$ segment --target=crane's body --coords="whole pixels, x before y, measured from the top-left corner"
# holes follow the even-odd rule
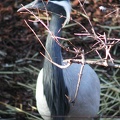
[[[93,69],[88,65],[85,65],[81,81],[80,86],[76,100],[74,106],[71,102],[69,110],[70,109],[67,115],[67,116],[71,116],[71,119],[69,117],[64,120],[90,120],[92,119],[86,118],[83,117],[94,117],[96,116],[98,111],[99,111],[99,100],[100,95],[99,93],[100,89],[98,85],[99,85],[99,80]],[[49,108],[47,104],[46,98],[44,94],[43,84],[41,83],[43,83],[42,79],[43,81],[42,75],[43,77],[43,69],[42,69],[39,74],[37,82],[36,93],[37,107],[40,114],[44,116],[42,117],[46,120],[51,120],[51,118],[47,116],[51,116],[51,113]],[[63,75],[65,80],[65,84],[69,92],[69,98],[73,99],[75,95],[75,92],[78,80],[78,75],[79,71],[80,71],[81,65],[75,64],[73,63],[71,66],[65,69],[63,69]],[[42,85],[41,86],[41,87],[38,86]],[[77,78],[77,79],[73,79],[76,78]],[[82,117],[81,119],[79,118]],[[48,94],[50,94],[49,92]],[[46,88],[47,90],[47,87]]]
[[[43,67],[39,74],[37,81],[36,90],[36,97],[37,107],[40,114],[45,120],[73,120],[77,120],[76,116],[77,117],[83,117],[78,119],[79,120],[89,120],[92,118],[83,118],[84,117],[94,117],[96,116],[99,109],[100,99],[100,83],[97,75],[93,69],[88,65],[86,64],[84,67],[80,84],[78,94],[75,100],[75,104],[70,103],[68,98],[66,97],[67,95],[70,99],[74,99],[77,83],[78,85],[79,71],[80,73],[81,64],[76,64],[74,63],[69,67],[65,69],[62,69],[56,66],[46,59],[44,59],[44,62]],[[51,14],[53,15],[52,16],[49,28],[52,33],[55,36],[60,37],[61,35],[60,29],[61,29],[63,24],[68,21],[68,20],[63,17],[58,16],[57,14],[61,14],[64,16],[68,16],[67,18],[69,17],[70,11],[69,12],[70,5],[68,1],[64,0],[65,5],[64,3],[63,7],[61,1],[50,1],[46,4],[46,7],[42,7],[44,6],[42,3],[38,5],[39,0],[36,0],[33,6],[33,3],[26,6],[28,7],[25,8],[41,8],[42,10],[46,8],[52,12],[56,12]],[[61,52],[61,48],[54,37],[49,33],[48,34],[46,44],[46,48],[47,52],[45,52],[45,56],[48,58],[50,56],[53,61],[54,62],[61,65],[64,65],[62,56]],[[71,119],[69,118],[59,117],[62,116],[71,116]],[[68,5],[68,9],[66,8]],[[48,56],[47,51],[49,54]],[[60,40],[57,41],[60,42]]]

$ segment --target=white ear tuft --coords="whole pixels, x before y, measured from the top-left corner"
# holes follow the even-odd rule
[[[66,19],[63,25],[63,27],[67,24],[68,24],[70,20],[71,6],[70,2],[68,1],[63,1],[65,0],[61,1],[49,1],[51,2],[58,5],[62,6],[65,10],[66,14]]]

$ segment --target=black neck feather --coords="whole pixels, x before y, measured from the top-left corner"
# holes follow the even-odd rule
[[[54,65],[46,59],[44,61],[43,72],[43,76],[44,94],[45,94],[48,106],[51,112],[51,115],[54,116],[62,115],[62,116],[67,114],[69,110],[69,106],[67,98],[64,96],[69,94],[68,93],[67,89],[65,85],[63,73],[63,70],[60,68]],[[47,40],[46,43],[46,49],[51,57],[53,61],[54,62],[61,65],[62,63],[61,47],[58,44],[51,36],[51,34],[48,34]],[[64,18],[60,18],[58,15],[54,14],[52,14],[52,18],[50,24],[50,30],[54,35],[60,37],[61,35],[59,34],[61,34],[59,30],[61,29],[62,25],[63,24],[65,19]],[[53,118],[53,120],[62,120],[65,118]],[[45,56],[48,57],[47,53],[45,53]]]

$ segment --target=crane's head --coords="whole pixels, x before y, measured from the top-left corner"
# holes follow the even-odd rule
[[[53,13],[60,14],[61,16],[61,14],[66,17],[66,19],[63,25],[64,27],[70,20],[70,16],[71,8],[70,1],[68,0],[50,0],[47,2],[42,1],[44,0],[36,0],[20,8],[18,11],[19,12],[23,11],[27,9],[35,9],[48,10],[48,11]],[[66,11],[64,13],[60,11],[65,10],[63,11]],[[62,10],[61,9],[62,7]]]

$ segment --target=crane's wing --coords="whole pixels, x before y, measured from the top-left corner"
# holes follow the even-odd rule
[[[74,116],[95,116],[99,110],[100,98],[100,82],[98,77],[94,70],[88,65],[86,64],[84,67],[82,74],[81,81],[80,79],[80,84],[77,97],[75,100],[75,102],[74,107],[72,103],[71,102],[70,109],[70,114]],[[72,100],[74,99],[78,82],[80,73],[81,65],[82,64],[79,64],[73,63],[71,66],[65,69],[63,69],[65,83],[68,89],[69,95],[68,97]]]

